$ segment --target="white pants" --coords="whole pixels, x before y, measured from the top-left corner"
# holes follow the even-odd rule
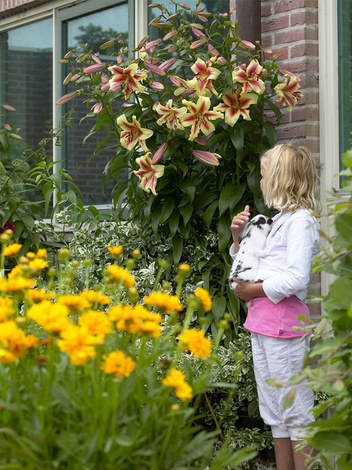
[[[252,347],[255,377],[257,385],[260,414],[265,423],[271,426],[273,438],[289,438],[294,441],[304,438],[304,427],[315,421],[313,415],[309,410],[314,406],[314,395],[312,390],[301,383],[297,385],[288,385],[290,378],[302,370],[304,357],[309,348],[310,337],[284,339],[265,336],[257,333],[252,333]],[[283,403],[286,395],[295,386],[297,390],[293,404],[285,409]],[[285,384],[281,389],[267,383],[267,379],[275,379]]]

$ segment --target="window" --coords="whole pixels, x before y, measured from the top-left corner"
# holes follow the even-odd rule
[[[115,154],[113,148],[105,149],[98,155],[90,160],[94,150],[101,139],[99,133],[89,138],[83,147],[83,138],[88,135],[95,121],[96,116],[80,121],[89,110],[84,102],[84,96],[67,103],[62,107],[61,112],[65,114],[74,107],[75,111],[71,127],[63,139],[62,158],[65,162],[65,167],[81,191],[83,203],[87,205],[111,204],[111,192],[116,182],[113,177],[108,179],[103,192],[102,187],[106,177],[104,170],[107,163]],[[103,51],[99,49],[100,45],[120,34],[128,44],[131,30],[129,26],[129,7],[126,1],[121,2],[112,7],[96,11],[97,2],[87,1],[73,8],[64,9],[58,12],[58,22],[63,44],[60,59],[64,56],[66,52],[81,45],[84,53],[84,45],[88,43],[92,51],[100,54],[100,58],[110,60],[113,50],[108,49]],[[63,79],[71,70],[62,67],[59,71],[59,88],[58,97],[76,89],[72,81],[65,87],[61,86]],[[99,2],[99,7],[103,6],[103,2]]]
[[[87,112],[87,106],[83,101],[75,100],[64,106],[55,106],[56,99],[74,89],[74,83],[69,84],[73,88],[64,87],[62,83],[68,72],[63,65],[58,63],[68,50],[88,42],[95,53],[99,51],[99,45],[120,33],[128,43],[130,51],[134,42],[135,4],[139,6],[138,15],[138,24],[147,24],[146,9],[140,7],[145,0],[90,0],[73,2],[72,0],[53,0],[23,13],[0,20],[0,103],[12,105],[18,111],[10,116],[11,122],[19,128],[23,143],[15,141],[13,157],[20,156],[26,144],[35,149],[42,138],[47,136],[51,128],[58,128],[62,117],[72,106],[76,108],[71,128],[64,136],[61,147],[54,146],[48,150],[48,158],[63,162],[55,165],[55,171],[59,170],[60,164],[66,168],[83,194],[83,203],[89,205],[103,205],[111,203],[111,190],[116,181],[110,180],[103,194],[102,185],[105,179],[104,171],[106,163],[113,155],[107,151],[88,162],[98,141],[93,137],[83,146],[82,141],[93,125],[93,118],[79,122]],[[112,51],[108,49],[103,51],[109,58]]]
[[[46,19],[0,33],[0,102],[14,107],[17,112],[9,117],[11,124],[21,128],[20,132],[23,142],[17,141],[12,147],[12,159],[20,156],[26,145],[35,149],[40,141],[52,127],[52,68],[53,60],[52,19]]]
[[[340,139],[340,155],[352,147],[352,3],[348,0],[338,0],[338,53],[339,75],[339,113],[340,131],[339,135]],[[340,168],[342,168],[342,164],[340,159]]]

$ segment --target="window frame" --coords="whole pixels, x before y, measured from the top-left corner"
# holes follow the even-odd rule
[[[49,3],[37,6],[24,12],[21,12],[0,20],[0,32],[3,32],[45,19],[52,18],[53,36],[53,74],[52,78],[53,82],[52,110],[53,128],[58,129],[62,116],[62,109],[54,103],[65,93],[62,83],[64,78],[64,71],[62,66],[58,62],[67,51],[63,51],[63,44],[62,23],[72,18],[97,11],[116,6],[120,3],[127,3],[129,11],[129,30],[133,31],[129,39],[130,40],[129,49],[132,50],[133,44],[138,44],[141,39],[147,35],[148,27],[148,8],[146,0],[99,0],[98,5],[95,0],[54,0]],[[58,162],[63,159],[62,147],[56,146],[54,141],[53,150],[53,161]],[[94,206],[99,210],[111,209],[110,205],[100,204]],[[60,163],[54,165],[54,173],[58,173],[60,169]],[[54,191],[54,204],[57,202],[56,197],[56,193]]]

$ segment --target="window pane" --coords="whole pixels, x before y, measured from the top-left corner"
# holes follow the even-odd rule
[[[340,154],[351,148],[352,148],[352,2],[349,0],[338,0],[339,38],[339,111],[340,133]],[[342,162],[340,166],[342,169]]]
[[[111,204],[111,192],[116,182],[115,178],[110,178],[103,193],[102,187],[105,179],[104,169],[108,161],[116,155],[114,149],[108,149],[104,150],[90,161],[89,160],[93,154],[96,146],[106,134],[94,135],[87,140],[83,148],[83,138],[88,135],[97,118],[95,117],[85,119],[80,123],[81,118],[89,111],[83,97],[67,103],[65,112],[75,107],[75,113],[73,117],[72,126],[67,135],[65,148],[66,162],[66,168],[81,191],[83,203],[87,205],[102,204]],[[66,37],[64,43],[66,43],[64,52],[79,46],[83,46],[88,43],[93,52],[99,52],[99,46],[108,40],[115,38],[118,34],[122,34],[122,39],[128,42],[128,4],[121,4],[115,7],[76,18],[65,22]],[[75,90],[74,84],[70,83],[63,93],[68,93]],[[109,60],[112,50],[108,49],[100,52],[108,55]],[[115,142],[108,142],[107,145],[111,146]],[[127,179],[126,173],[123,179]]]
[[[16,113],[11,114],[11,123],[20,129],[19,133],[23,139],[23,144],[18,144],[12,148],[12,157],[20,156],[26,144],[35,149],[40,141],[52,127],[52,55],[53,51],[52,38],[52,18],[1,33],[0,37],[0,103],[8,104],[16,108]]]

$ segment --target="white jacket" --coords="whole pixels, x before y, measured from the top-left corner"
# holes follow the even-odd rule
[[[304,209],[299,209],[293,213],[277,214],[273,219],[273,227],[267,238],[266,244],[267,256],[259,259],[258,272],[257,278],[263,281],[263,289],[266,295],[273,303],[277,304],[283,299],[292,295],[296,295],[300,300],[305,301],[307,290],[311,275],[311,271],[312,257],[319,252],[318,244],[320,243],[319,231],[319,226],[314,217],[310,215],[309,211]],[[230,255],[235,259],[236,253],[233,244],[230,249]]]

